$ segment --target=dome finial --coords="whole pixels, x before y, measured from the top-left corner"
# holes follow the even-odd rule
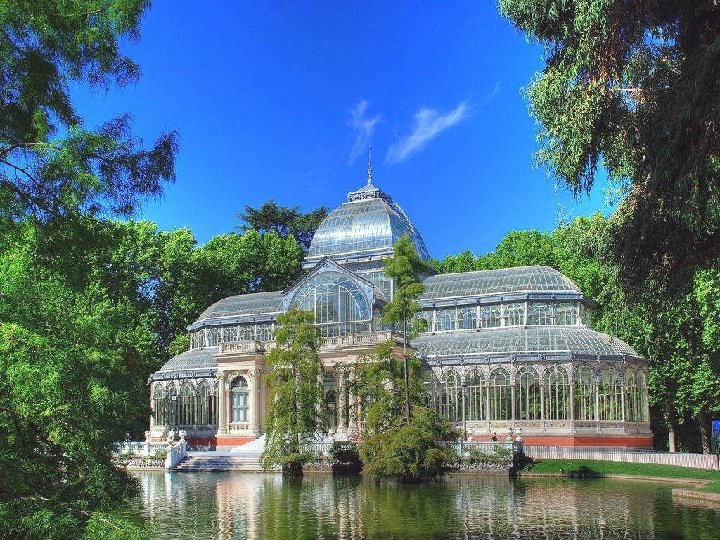
[[[369,145],[368,150],[368,154],[367,175],[367,181],[368,185],[372,185],[372,168],[371,149],[371,145]]]

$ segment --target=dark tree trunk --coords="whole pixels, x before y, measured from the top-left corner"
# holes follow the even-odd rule
[[[282,467],[282,475],[285,477],[303,477],[303,472],[302,463],[294,461],[284,464]]]
[[[711,453],[710,435],[709,431],[710,425],[710,420],[708,415],[706,411],[702,410],[698,414],[698,425],[700,433],[702,449],[703,453],[707,454]]]

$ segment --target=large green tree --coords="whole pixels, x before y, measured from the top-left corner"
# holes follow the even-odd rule
[[[289,207],[279,206],[275,201],[271,200],[264,203],[261,207],[257,208],[247,205],[244,212],[237,215],[241,222],[240,229],[244,231],[251,229],[261,232],[273,232],[284,238],[292,235],[305,251],[309,249],[313,236],[322,221],[327,215],[327,208],[323,206],[303,214],[298,207]]]
[[[278,326],[275,333],[277,347],[268,354],[268,364],[273,368],[267,378],[271,388],[270,403],[266,423],[266,442],[261,461],[265,467],[281,466],[284,476],[303,476],[302,465],[313,458],[312,449],[317,433],[324,431],[323,420],[325,416],[322,384],[323,368],[318,352],[321,340],[319,330],[313,323],[313,313],[292,308],[288,312],[278,316]]]
[[[131,214],[143,198],[160,194],[165,183],[174,179],[175,134],[163,134],[149,149],[131,132],[129,116],[121,116],[96,129],[88,128],[71,102],[69,88],[80,83],[102,88],[136,81],[139,67],[118,50],[121,40],[137,37],[141,14],[148,8],[147,0],[29,1],[0,1],[0,313],[0,391],[4,397],[0,413],[0,528],[4,535],[27,537],[70,537],[82,535],[88,521],[110,536],[117,526],[101,513],[116,507],[131,492],[127,478],[110,465],[111,442],[120,439],[135,419],[147,415],[144,382],[136,375],[146,373],[157,353],[151,322],[142,314],[141,299],[131,283],[111,283],[106,274],[114,269],[96,263],[106,258],[113,234],[107,222],[96,218]]]
[[[422,282],[423,275],[427,275],[430,271],[429,265],[419,257],[415,246],[408,235],[404,235],[395,243],[393,256],[384,261],[385,273],[394,280],[395,284],[393,299],[384,306],[383,321],[399,326],[403,335],[403,361],[405,398],[404,403],[404,415],[407,423],[410,423],[411,415],[410,390],[408,358],[406,347],[409,339],[413,332],[411,322],[415,320],[414,315],[420,311],[420,306],[417,300],[424,290],[424,286]]]
[[[395,342],[391,341],[377,346],[375,353],[361,360],[356,367],[353,391],[364,404],[363,436],[359,448],[365,472],[378,477],[395,478],[405,482],[415,482],[442,473],[454,464],[456,457],[451,450],[442,445],[441,441],[454,440],[457,436],[448,423],[433,410],[428,407],[424,380],[425,366],[418,358],[405,356],[404,364],[398,362]],[[408,403],[412,410],[409,421],[405,413]]]
[[[605,170],[627,196],[618,209],[614,227],[612,253],[623,268],[619,276],[627,289],[639,286],[641,294],[649,288],[648,278],[654,283],[652,295],[662,288],[681,294],[690,291],[694,269],[713,261],[720,253],[720,103],[716,98],[720,89],[720,7],[715,0],[632,2],[621,0],[500,0],[500,11],[527,36],[545,46],[545,66],[527,89],[531,110],[540,125],[538,161],[576,193],[588,192]]]

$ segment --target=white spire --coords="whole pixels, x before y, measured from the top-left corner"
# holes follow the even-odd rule
[[[371,146],[369,146],[368,149],[368,154],[367,175],[367,183],[368,185],[372,185],[372,165],[371,150]]]

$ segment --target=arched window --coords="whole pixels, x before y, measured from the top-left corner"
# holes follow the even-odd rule
[[[272,341],[272,326],[268,322],[263,324],[258,324],[256,327],[255,340],[262,342]]]
[[[622,388],[619,376],[615,370],[611,368],[605,368],[600,373],[600,379],[598,389],[598,420],[614,421],[622,420]]]
[[[447,376],[442,387],[441,396],[441,415],[451,422],[462,420],[462,400],[461,389],[459,376],[455,373],[451,371]]]
[[[574,376],[574,412],[576,420],[594,420],[595,416],[594,407],[595,409],[593,372],[588,366],[580,366]]]
[[[202,381],[198,386],[196,390],[197,406],[197,424],[202,426],[217,425],[217,408],[216,401],[213,389],[207,381]]]
[[[226,343],[234,342],[238,340],[238,327],[235,325],[231,326],[226,326],[222,328],[222,341]]]
[[[505,326],[521,326],[525,324],[525,303],[511,303],[506,305],[505,306]]]
[[[577,307],[575,303],[569,303],[565,302],[563,303],[558,303],[554,306],[555,324],[558,325],[577,325]]]
[[[190,385],[186,383],[181,386],[178,401],[178,425],[189,426],[194,425],[194,396]]]
[[[231,384],[231,422],[247,422],[249,419],[249,389],[247,381],[242,377],[236,377]]]
[[[168,421],[169,421],[167,411],[167,402],[163,385],[156,383],[154,387],[153,396],[153,404],[155,425],[161,426],[165,426]]]
[[[506,370],[497,367],[491,374],[488,388],[489,398],[489,420],[511,420],[511,391],[510,378]]]
[[[535,420],[540,419],[541,396],[539,378],[536,371],[531,368],[522,368],[516,377],[516,386],[515,391],[516,405],[515,412],[517,420]]]
[[[346,275],[339,272],[325,272],[312,277],[298,290],[293,299],[292,304],[314,313],[316,324],[320,326],[321,334],[325,337],[343,335],[370,330],[371,310],[367,299],[358,285]]]
[[[439,415],[443,415],[440,405],[439,381],[435,375],[431,370],[426,370],[423,375],[424,396],[428,407],[436,411]]]
[[[251,341],[255,339],[254,325],[241,325],[239,328],[239,341]]]
[[[485,411],[486,407],[486,400],[484,380],[481,373],[476,369],[467,380],[466,395],[466,419],[470,421],[475,421],[484,420],[486,417]]]
[[[501,309],[500,305],[480,306],[480,315],[478,321],[479,328],[489,328],[501,326]]]
[[[565,420],[570,418],[570,390],[567,372],[561,366],[554,366],[548,373],[546,377],[545,398],[545,406],[544,411],[545,419],[550,420]]]
[[[436,330],[441,331],[455,330],[456,325],[455,316],[455,309],[446,309],[444,310],[440,310],[437,315],[437,319]]]
[[[638,410],[637,421],[644,422],[648,422],[648,407],[647,398],[648,394],[647,389],[646,376],[644,372],[640,371],[637,374],[636,380],[638,396]]]
[[[474,307],[464,307],[460,310],[459,317],[459,327],[462,329],[476,329],[478,325],[477,316],[477,309]]]
[[[529,305],[528,318],[527,325],[553,325],[553,308],[552,304],[548,303],[534,302]]]
[[[220,328],[216,327],[210,327],[206,328],[207,336],[207,345],[211,347],[219,344],[220,338]]]

